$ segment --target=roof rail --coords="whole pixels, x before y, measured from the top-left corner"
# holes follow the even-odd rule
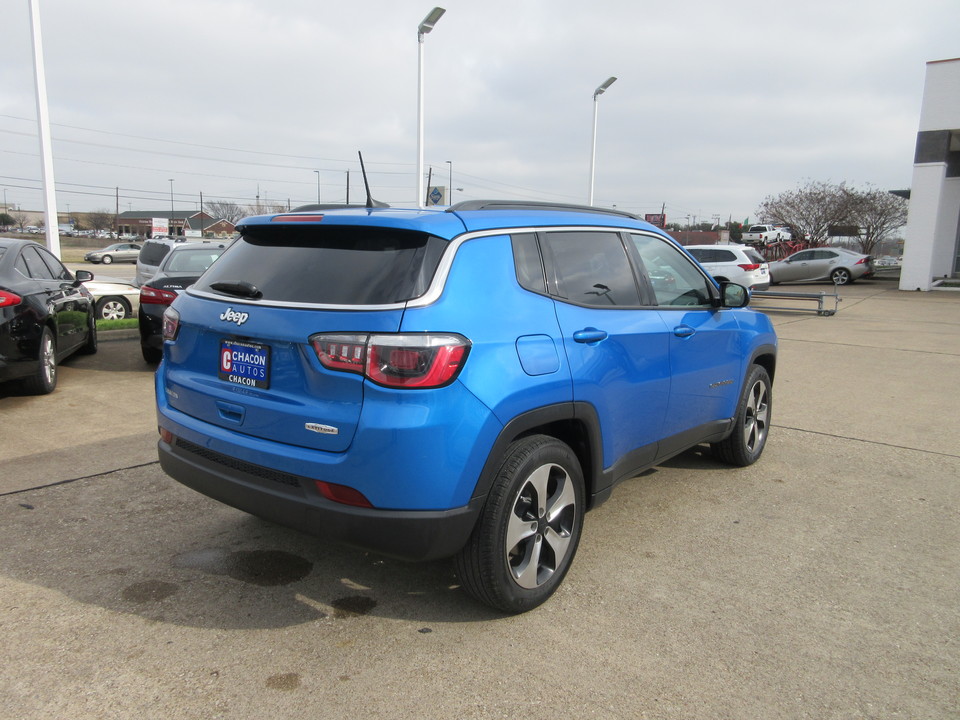
[[[535,201],[489,200],[470,200],[460,202],[447,208],[446,212],[486,210],[552,210],[561,211],[595,213],[615,215],[636,220],[643,219],[631,213],[615,209],[583,205]]]

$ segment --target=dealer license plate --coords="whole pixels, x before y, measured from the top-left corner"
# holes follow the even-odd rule
[[[222,340],[220,349],[219,362],[219,378],[230,383],[250,387],[269,388],[270,346],[253,343],[228,340]]]

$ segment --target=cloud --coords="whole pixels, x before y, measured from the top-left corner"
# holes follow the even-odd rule
[[[586,202],[595,88],[611,74],[619,79],[599,100],[595,201],[647,213],[666,203],[668,215],[750,215],[762,199],[811,178],[900,188],[909,185],[925,62],[956,55],[955,28],[960,26],[960,7],[945,1],[850,3],[679,0],[671,4],[602,0],[589,4],[565,0],[439,0],[448,10],[425,40],[425,155],[438,183],[446,184],[451,162],[458,198],[506,197]],[[372,0],[341,4],[292,1],[176,0],[165,3],[131,3],[118,0],[43,0],[41,9],[59,199],[77,209],[111,206],[118,186],[125,206],[145,209],[165,201],[173,177],[178,202],[189,203],[200,194],[250,202],[256,194],[297,204],[315,199],[317,170],[321,171],[325,200],[343,200],[348,168],[357,198],[361,188],[355,151],[363,149],[377,197],[396,204],[416,201],[417,25],[433,5],[406,1]],[[16,4],[6,12],[7,37],[0,77],[0,181],[13,201],[30,208],[41,204],[28,11]]]

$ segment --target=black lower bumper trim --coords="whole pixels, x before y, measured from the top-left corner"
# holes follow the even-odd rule
[[[160,463],[165,472],[180,483],[212,498],[266,520],[297,529],[315,536],[402,560],[421,561],[438,559],[455,555],[467,541],[482,507],[485,498],[473,498],[468,506],[442,511],[402,511],[351,507],[330,501],[304,489],[301,483],[295,489],[289,479],[298,477],[281,472],[283,480],[250,471],[254,466],[238,461],[233,465],[181,448],[174,448],[160,440],[158,447]]]

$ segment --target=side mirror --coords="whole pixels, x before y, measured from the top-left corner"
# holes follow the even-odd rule
[[[741,285],[733,283],[722,283],[721,287],[722,303],[722,307],[735,308],[741,308],[747,306],[750,301],[750,294],[747,288]]]
[[[75,279],[74,286],[79,286],[82,282],[90,281],[94,279],[94,275],[92,272],[85,270],[76,270],[74,274]]]

